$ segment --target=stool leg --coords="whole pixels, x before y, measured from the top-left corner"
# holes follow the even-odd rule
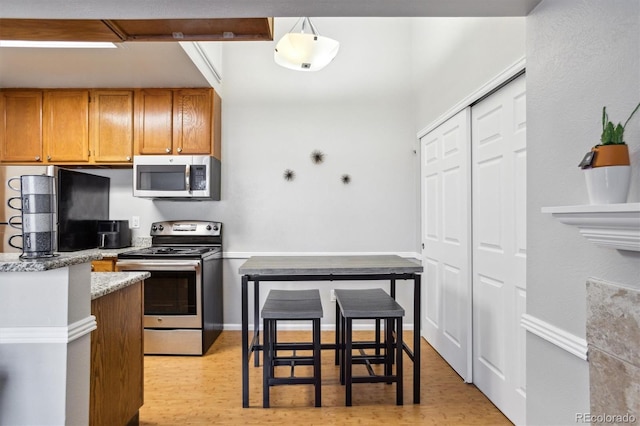
[[[375,344],[376,342],[375,349],[375,354],[376,356],[380,356],[380,340],[381,326],[381,322],[379,318],[375,318]],[[385,333],[386,331],[386,326],[385,328]]]
[[[403,405],[403,344],[402,329],[403,331],[402,317],[397,317],[396,340],[396,373],[397,379],[396,383],[397,391],[397,405]]]
[[[277,356],[277,343],[278,345],[276,329],[277,331],[277,320],[273,319],[275,320],[271,320],[273,332],[270,337],[270,339],[272,346],[273,350],[271,358],[272,360],[276,358]]]
[[[344,332],[346,339],[345,356],[343,362],[345,369],[346,398],[345,403],[346,406],[352,406],[352,319],[347,317],[346,322],[346,326]]]
[[[263,322],[263,349],[264,347],[263,354],[263,408],[269,408],[270,403],[269,400],[269,381],[272,376],[271,371],[271,364],[272,366],[271,357],[271,321],[264,319]]]
[[[313,340],[314,374],[315,398],[315,407],[321,407],[321,354],[320,319],[313,319]]]
[[[393,327],[392,325],[394,321],[392,318],[385,318],[385,342],[386,344],[385,349],[384,364],[385,376],[392,376],[393,374],[392,370],[394,361],[393,356],[394,352],[393,337]],[[388,383],[389,384],[393,383],[390,380]]]

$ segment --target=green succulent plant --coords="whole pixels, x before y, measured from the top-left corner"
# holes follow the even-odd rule
[[[610,121],[606,112],[606,107],[607,106],[603,107],[602,118],[602,124],[603,128],[601,138],[601,145],[621,144],[625,144],[624,139],[624,131],[626,126],[630,120],[640,107],[640,102],[635,108],[626,121],[623,126],[620,122],[616,126]]]

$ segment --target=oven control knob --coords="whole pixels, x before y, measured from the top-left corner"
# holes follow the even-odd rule
[[[152,231],[156,231],[157,230],[157,226],[155,225],[156,224],[152,225]]]
[[[214,225],[213,229],[214,231],[218,231],[219,228],[218,225]]]
[[[206,227],[206,230],[209,231],[213,228],[211,226],[209,223]]]
[[[159,225],[159,230],[162,231],[164,230],[164,226],[163,225]]]

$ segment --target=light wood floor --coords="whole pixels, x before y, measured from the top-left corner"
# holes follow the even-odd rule
[[[271,388],[271,409],[262,409],[262,369],[250,366],[250,408],[242,409],[241,364],[241,333],[237,331],[224,331],[204,357],[171,356],[145,356],[145,372],[144,405],[140,411],[140,424],[144,426],[157,425],[240,425],[263,424],[318,425],[351,424],[491,425],[511,425],[509,421],[475,386],[463,383],[461,379],[426,342],[422,341],[421,405],[412,405],[412,363],[405,354],[404,406],[395,406],[395,385],[377,384],[354,384],[352,407],[344,407],[344,387],[339,384],[338,369],[334,364],[333,351],[322,351],[322,408],[313,408],[313,387],[309,385],[279,386]],[[279,341],[309,336],[304,332],[282,332],[286,336]],[[333,332],[322,332],[322,342],[332,342]],[[411,333],[405,333],[405,341],[412,341]]]

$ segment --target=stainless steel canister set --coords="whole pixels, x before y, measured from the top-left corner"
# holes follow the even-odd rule
[[[49,257],[55,256],[54,252],[57,250],[57,213],[55,185],[55,178],[47,175],[23,175],[8,180],[8,188],[20,192],[20,196],[10,197],[7,202],[10,208],[21,211],[21,215],[16,215],[9,218],[9,225],[22,231],[22,234],[14,235],[9,238],[9,243],[12,247],[23,250],[21,258],[30,259]],[[22,240],[22,247],[12,241],[18,238]]]

